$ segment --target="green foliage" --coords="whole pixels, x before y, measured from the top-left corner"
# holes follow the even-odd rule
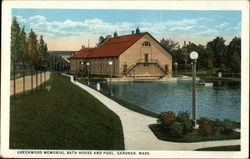
[[[12,61],[17,61],[19,59],[20,55],[19,56],[20,52],[20,36],[21,30],[16,18],[15,16],[12,20],[11,31],[11,57]]]
[[[233,132],[233,128],[234,130],[236,128],[234,124],[231,120],[227,119],[225,119],[221,124],[221,133],[225,134],[229,134]]]
[[[183,47],[176,50],[172,50],[173,61],[178,63],[178,69],[180,70],[184,70],[191,69],[191,67],[190,63],[191,63],[189,55],[191,51],[197,51],[199,54],[199,56],[197,64],[197,69],[210,69],[210,70],[215,68],[220,69],[225,72],[229,72],[240,73],[241,69],[241,38],[239,37],[234,37],[230,43],[226,46],[225,41],[223,37],[217,37],[212,40],[208,42],[205,46],[199,44],[199,45],[192,43],[183,46]],[[167,42],[162,41],[162,44],[165,44]]]
[[[45,69],[48,67],[48,63],[49,57],[50,56],[48,52],[47,46],[48,45],[44,42],[43,37],[41,34],[38,46],[38,60],[39,68],[44,70]]]
[[[174,113],[172,112],[164,112],[160,114],[159,120],[161,124],[164,128],[168,129],[171,125],[176,119],[176,117]]]
[[[181,137],[185,134],[183,133],[184,129],[182,123],[178,122],[179,121],[174,121],[169,127],[170,132],[169,130],[169,132],[171,136],[176,137]]]
[[[38,62],[38,45],[37,36],[33,30],[31,28],[31,30],[28,37],[27,44],[27,51],[30,62],[32,65],[36,65]]]
[[[210,49],[210,53],[213,58],[214,56],[213,61],[214,63],[217,68],[221,67],[221,65],[226,63],[225,58],[226,60],[226,48],[225,41],[223,37],[216,37],[216,38],[209,42],[208,42],[206,46],[209,51]]]
[[[183,133],[186,134],[187,134],[187,133],[192,131],[192,119],[191,121],[190,116],[188,112],[186,111],[184,112],[179,112],[176,118],[176,121],[180,123],[181,123],[181,124],[183,128]]]
[[[213,134],[217,133],[221,133],[222,123],[223,122],[218,119],[216,119],[216,120],[211,122],[211,126],[213,127]]]
[[[240,72],[240,68],[241,60],[240,62],[241,56],[241,38],[239,37],[234,37],[227,47],[227,67],[231,68],[232,70],[232,71],[240,73],[238,72]]]
[[[26,37],[25,28],[23,27],[20,33],[20,38],[19,36],[20,42],[19,48],[20,46],[20,51],[19,56],[20,54],[19,58],[25,60],[26,60],[27,56],[27,46]]]
[[[163,128],[165,132],[170,134],[171,136],[178,137],[182,137],[183,135],[188,133],[192,131],[192,122],[190,118],[190,116],[188,112],[179,112],[177,116],[172,112],[164,112],[160,114],[159,119],[159,123],[161,124],[162,130]]]
[[[167,40],[163,38],[163,40],[162,38],[160,42],[163,47],[164,47],[171,55],[173,50],[178,44],[178,42],[176,42],[170,39],[167,39]]]
[[[207,136],[212,135],[213,131],[213,129],[212,128],[209,120],[205,118],[200,118],[202,119],[198,120],[199,127],[199,131],[200,135],[205,136]]]
[[[233,129],[237,128],[237,125],[235,124],[236,123],[228,119],[226,119],[222,121],[221,121],[218,119],[214,120],[216,121],[212,121],[212,126],[214,130],[214,133],[230,134],[235,130]]]

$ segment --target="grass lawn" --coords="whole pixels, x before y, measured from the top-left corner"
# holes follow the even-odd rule
[[[226,146],[212,147],[198,149],[195,151],[240,151],[241,150],[240,145],[235,145],[237,146]]]
[[[182,137],[178,138],[170,136],[165,132],[163,132],[159,125],[160,124],[152,124],[148,126],[153,132],[158,139],[167,141],[180,142],[195,142],[206,141],[221,140],[238,139],[240,139],[240,133],[238,132],[234,132],[229,135],[220,134],[216,134],[211,136],[204,137],[200,135],[199,134],[197,130],[195,130],[192,132],[187,134]]]
[[[99,92],[101,93],[109,98],[110,98],[118,103],[123,106],[129,109],[142,114],[153,117],[157,117],[155,118],[159,117],[159,114],[149,111],[138,106],[127,102],[126,101],[115,96],[109,96],[107,92],[103,91]],[[80,79],[80,81],[78,81],[86,85],[87,83],[86,79]],[[92,88],[96,90],[96,87],[92,86],[89,86]]]
[[[81,149],[88,150],[86,149],[99,150],[124,150],[124,143],[122,127],[119,117],[91,95],[80,88],[74,85],[70,82],[69,78],[61,75],[52,74],[50,79],[46,84],[52,86],[52,89],[48,92],[44,87],[38,91],[28,92],[25,96],[21,94],[11,97],[10,104],[10,149]]]
[[[121,105],[129,109],[142,114],[153,117],[157,117],[155,118],[159,117],[159,114],[146,110],[140,107],[133,104],[131,104],[122,99],[119,98],[115,96],[109,96],[109,97]]]

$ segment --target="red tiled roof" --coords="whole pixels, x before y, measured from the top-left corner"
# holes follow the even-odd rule
[[[72,59],[77,58],[87,58],[87,56],[96,48],[85,48],[83,49],[82,49],[76,54],[70,57],[71,59],[74,58]]]
[[[141,33],[137,34],[129,35],[115,37],[111,38],[102,44],[100,47],[96,48],[87,48],[81,49],[79,53],[71,57],[72,58],[85,58],[104,57],[115,57],[119,56],[137,41],[147,33]]]

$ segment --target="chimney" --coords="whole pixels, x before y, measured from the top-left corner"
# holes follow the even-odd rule
[[[136,34],[140,33],[140,30],[138,26],[136,29]]]
[[[186,41],[184,41],[184,47],[186,47]]]
[[[85,47],[85,45],[83,45],[82,44],[81,49],[84,49]]]
[[[115,37],[119,36],[118,35],[115,29],[114,36]]]
[[[191,41],[189,41],[189,45],[191,45]]]
[[[132,35],[134,35],[134,30],[132,30]]]

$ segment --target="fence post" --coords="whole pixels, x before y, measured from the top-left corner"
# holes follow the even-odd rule
[[[13,73],[14,81],[13,79],[14,84],[13,82],[14,93],[14,97],[16,94],[16,83],[15,70],[15,64],[13,60]]]
[[[30,68],[31,70],[31,89],[33,92],[33,66],[32,64]]]
[[[23,94],[25,94],[25,63],[23,58]]]

